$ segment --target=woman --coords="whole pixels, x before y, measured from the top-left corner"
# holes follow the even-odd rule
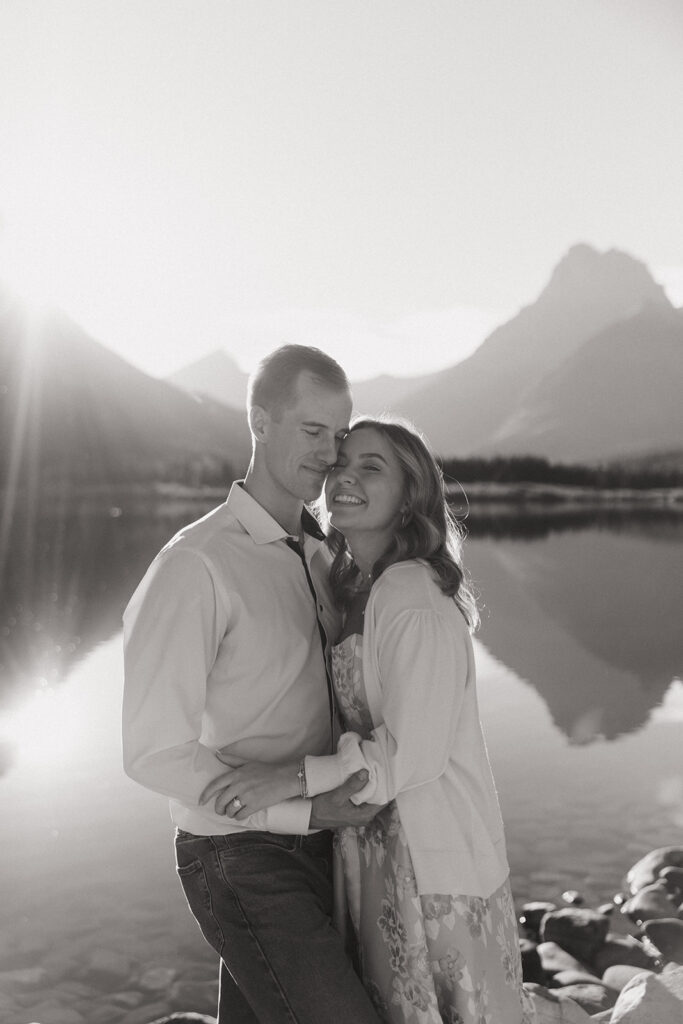
[[[516,926],[499,807],[479,721],[470,631],[477,623],[476,605],[465,581],[459,554],[460,536],[446,504],[441,473],[418,433],[398,422],[362,418],[353,425],[324,488],[332,553],[331,583],[346,624],[332,655],[333,680],[344,728],[335,756],[306,758],[302,766],[246,765],[236,770],[233,784],[221,795],[221,811],[237,793],[250,811],[298,794],[303,784],[309,796],[335,788],[356,770],[366,769],[369,780],[353,801],[387,804],[368,827],[342,829],[337,835],[349,910],[358,941],[361,974],[382,1019],[393,1024],[447,1021],[451,1024],[523,1024],[527,1021]]]

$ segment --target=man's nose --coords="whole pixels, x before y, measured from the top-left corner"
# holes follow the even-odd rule
[[[319,460],[325,463],[327,467],[333,466],[336,461],[338,452],[338,444],[335,439],[322,439],[316,453]]]

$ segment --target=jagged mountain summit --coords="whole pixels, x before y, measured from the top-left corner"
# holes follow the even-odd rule
[[[519,431],[515,445],[505,427],[534,395],[544,394],[544,381],[592,339],[611,326],[623,323],[647,306],[668,311],[671,307],[661,286],[654,281],[644,264],[623,253],[612,251],[602,254],[584,244],[573,247],[558,265],[538,299],[492,333],[469,358],[436,376],[428,385],[405,398],[400,411],[415,421],[440,453],[464,455],[496,451],[496,441],[504,436],[506,452],[525,453],[527,438]],[[571,443],[572,417],[567,417],[557,429],[567,430],[566,459],[579,458]],[[604,444],[597,433],[592,458],[599,459],[613,455],[610,443]],[[550,456],[537,434],[532,451]],[[603,397],[607,404],[611,401],[609,390]]]
[[[680,395],[683,382],[683,312],[668,305],[650,302],[632,317],[610,325],[587,342],[526,394],[524,399],[484,446],[481,451],[506,455],[520,453],[542,455],[552,460],[590,462],[597,456],[618,460],[667,451],[677,443],[683,450],[683,402]]]

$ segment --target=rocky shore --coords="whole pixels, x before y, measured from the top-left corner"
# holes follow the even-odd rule
[[[683,1020],[683,847],[666,847],[652,851],[635,864],[627,874],[623,890],[596,908],[586,907],[579,891],[564,892],[553,902],[528,902],[519,911],[520,940],[525,984],[535,1008],[535,1024],[581,1024],[592,1020],[617,1024],[681,1024]],[[53,949],[38,957],[35,950],[0,949],[0,1024],[213,1024],[217,998],[217,972],[208,946],[206,960],[179,963],[146,963],[119,950],[92,948],[76,956],[69,948]]]
[[[593,909],[584,907],[580,892],[566,892],[561,896],[564,906],[543,902],[525,903],[520,914],[520,938],[525,986],[533,998],[537,1024],[581,1024],[591,1020],[617,1024],[683,1024],[683,847],[666,847],[651,851],[628,870],[624,890],[613,896],[612,900]]]

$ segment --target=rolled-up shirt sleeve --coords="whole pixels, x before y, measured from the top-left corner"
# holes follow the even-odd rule
[[[193,550],[169,548],[159,555],[148,571],[124,613],[123,761],[126,774],[144,786],[191,807],[199,807],[202,792],[227,770],[215,752],[200,741],[208,678],[221,642],[229,626],[230,611],[225,594],[217,592],[213,577],[201,555]],[[265,809],[236,824],[271,831],[298,834],[307,832],[310,815],[310,801],[295,799]],[[224,822],[226,817],[215,814],[217,822]]]
[[[307,789],[310,797],[336,787],[357,770],[366,769],[369,777],[366,786],[351,798],[354,803],[388,804],[400,792],[431,782],[443,774],[452,752],[455,732],[468,677],[468,660],[465,639],[452,620],[432,610],[410,609],[399,612],[384,632],[377,655],[382,691],[382,723],[372,730],[371,739],[363,740],[354,732],[341,735],[336,754],[322,757],[305,757]]]

